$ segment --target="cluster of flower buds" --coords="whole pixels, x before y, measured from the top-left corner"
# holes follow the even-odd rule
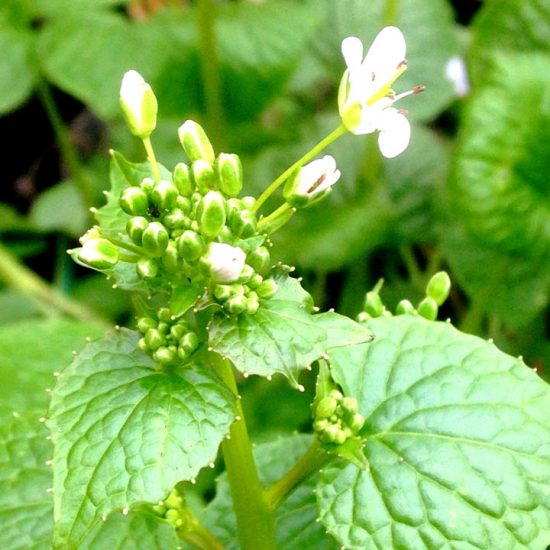
[[[158,516],[168,521],[176,529],[183,527],[185,520],[184,518],[185,504],[184,500],[175,489],[170,492],[169,496],[152,507],[153,512]]]
[[[199,346],[199,339],[196,333],[191,330],[188,323],[183,318],[177,319],[173,316],[168,308],[160,308],[157,313],[158,320],[150,317],[142,317],[138,319],[137,327],[142,336],[138,344],[139,348],[150,355],[159,364],[166,366],[187,360]]]
[[[357,436],[365,421],[363,416],[358,411],[358,407],[357,400],[352,397],[344,397],[340,391],[336,390],[331,390],[326,396],[319,400],[315,406],[313,428],[321,442],[329,446],[339,446],[344,444],[348,440]]]

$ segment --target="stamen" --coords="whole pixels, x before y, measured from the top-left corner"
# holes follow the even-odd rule
[[[425,86],[416,86],[394,97],[394,101],[397,101],[401,99],[410,95],[415,95],[420,93],[424,91],[425,90]]]
[[[404,59],[397,65],[396,70],[401,70],[404,66],[406,69],[407,65],[407,61],[408,60]]]
[[[372,72],[371,75],[371,81],[374,81],[376,78],[376,76],[374,72]]]
[[[308,194],[310,194],[314,192],[321,184],[326,178],[327,174],[325,173],[318,178],[306,192]]]
[[[405,116],[407,116],[409,114],[408,110],[404,109],[398,109],[397,112],[402,115]]]

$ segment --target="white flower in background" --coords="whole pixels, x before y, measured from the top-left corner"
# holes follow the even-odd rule
[[[120,90],[120,101],[124,116],[131,132],[136,136],[142,139],[148,138],[156,126],[157,112],[157,101],[151,87],[136,70],[130,70],[124,74]]]
[[[458,97],[464,97],[468,95],[470,89],[470,85],[465,62],[463,58],[459,56],[452,56],[447,62],[445,66],[445,75],[447,78],[453,85],[455,93]]]
[[[283,194],[287,202],[293,206],[300,207],[306,206],[318,201],[329,193],[333,185],[337,182],[340,177],[341,173],[336,167],[336,161],[332,156],[327,155],[322,158],[315,160],[305,165],[296,173],[294,177],[290,178],[285,186]]]
[[[232,283],[238,280],[245,265],[246,254],[242,249],[223,243],[210,243],[206,253],[201,260],[208,270],[211,277],[214,282],[222,284]]]
[[[405,38],[397,27],[390,26],[384,28],[376,37],[365,57],[363,59],[363,44],[358,37],[348,37],[342,41],[342,51],[347,67],[341,82],[338,99],[340,115],[347,129],[357,135],[380,132],[378,141],[381,152],[386,158],[393,158],[405,150],[410,140],[410,126],[404,111],[391,107],[395,102],[409,95],[421,92],[424,88],[420,85],[398,95],[391,89],[392,84],[407,69]]]

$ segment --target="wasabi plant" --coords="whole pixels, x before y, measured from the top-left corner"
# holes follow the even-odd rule
[[[365,296],[363,309],[356,320],[317,309],[291,268],[271,258],[271,236],[301,210],[325,198],[347,168],[320,151],[345,134],[377,133],[381,153],[390,159],[405,151],[412,131],[404,112],[392,106],[401,98],[422,91],[422,86],[397,95],[391,87],[407,67],[403,34],[394,26],[381,30],[364,58],[361,40],[350,36],[341,44],[345,63],[338,102],[342,124],[282,174],[258,198],[247,195],[247,177],[236,154],[215,151],[202,126],[187,119],[178,130],[184,160],[168,169],[156,159],[151,140],[156,124],[157,102],[152,89],[135,70],[123,76],[120,101],[130,132],[143,141],[148,161],[139,165],[112,151],[111,185],[106,204],[93,212],[98,222],[81,239],[82,247],[69,251],[75,261],[106,274],[115,287],[132,292],[137,313],[134,329],[117,327],[102,338],[90,341],[56,380],[46,421],[53,445],[54,549],[128,547],[118,533],[130,533],[135,547],[266,550],[275,549],[411,549],[462,548],[543,550],[550,542],[550,393],[546,384],[519,359],[504,354],[491,343],[460,332],[449,323],[435,320],[452,285],[446,272],[437,273],[428,281],[425,297],[416,305],[404,298],[391,313],[381,298],[382,281]],[[283,375],[289,382],[288,391],[304,391],[301,373],[314,369],[318,373],[309,434],[294,434],[251,447],[239,387],[242,377]],[[204,510],[194,503],[189,487],[203,468],[224,464],[215,495]],[[266,200],[282,187],[281,205],[266,211]]]

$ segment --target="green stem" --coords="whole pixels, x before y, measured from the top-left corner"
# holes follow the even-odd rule
[[[385,26],[393,25],[397,25],[397,19],[399,4],[399,0],[386,0],[386,6],[384,16],[383,18]]]
[[[182,526],[176,529],[177,536],[199,550],[224,550],[223,546],[199,521],[191,509],[186,506],[182,511],[184,521]]]
[[[258,230],[260,233],[263,227],[264,227],[273,220],[292,209],[292,205],[285,203],[280,206],[274,211],[270,214],[260,219],[257,225]]]
[[[321,448],[317,438],[313,443],[301,459],[279,480],[267,489],[265,493],[270,506],[274,511],[279,505],[286,498],[304,481],[330,461],[332,457],[325,451]]]
[[[321,151],[340,137],[348,132],[348,131],[342,123],[307,153],[288,168],[277,178],[269,185],[256,202],[252,210],[256,212],[278,187],[284,183],[296,170],[312,159]]]
[[[399,251],[412,282],[419,290],[424,290],[423,277],[422,273],[415,258],[414,253],[411,247],[412,246],[404,245],[399,247]]]
[[[37,90],[42,103],[52,126],[61,155],[67,166],[72,180],[78,190],[85,205],[93,204],[95,200],[95,192],[92,184],[85,173],[80,161],[76,150],[72,143],[67,129],[58,110],[50,88],[47,82],[43,78],[38,78],[37,85]]]
[[[197,0],[197,19],[200,47],[202,80],[205,96],[207,124],[209,133],[215,146],[223,149],[223,123],[224,119],[223,106],[221,97],[220,74],[215,32],[216,4],[215,0]]]
[[[155,181],[159,182],[160,178],[160,174],[158,165],[154,151],[151,142],[150,137],[142,139],[147,155],[147,157],[151,165]]]
[[[217,374],[237,398],[237,418],[230,428],[229,439],[225,439],[221,446],[234,505],[234,510],[236,515],[238,535],[242,550],[257,550],[261,546],[262,550],[276,550],[274,518],[270,507],[266,499],[258,476],[237,387],[231,363],[218,355],[211,353],[212,365]]]
[[[135,253],[136,254],[141,257],[141,256],[148,255],[145,249],[119,239],[109,236],[104,236],[103,238],[107,239],[113,244],[119,247]]]
[[[32,271],[25,266],[10,252],[0,244],[0,278],[6,285],[19,291],[36,301],[40,306],[56,310],[61,313],[66,314],[77,319],[94,323],[105,328],[109,326],[107,321],[52,288]]]

